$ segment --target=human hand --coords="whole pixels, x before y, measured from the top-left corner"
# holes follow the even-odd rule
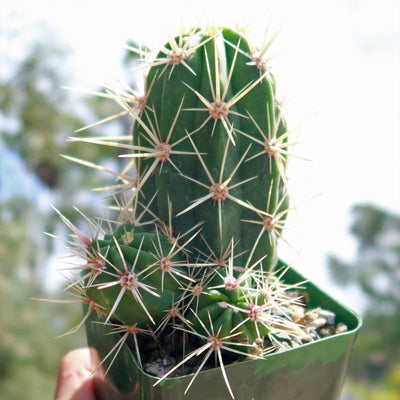
[[[93,348],[80,348],[67,353],[63,358],[60,364],[55,395],[54,400],[140,400],[139,385],[136,385],[130,393],[121,394],[105,377],[105,373],[101,365],[101,361],[97,351]]]
[[[94,369],[98,366],[100,362],[98,354],[94,349],[88,348],[81,348],[72,351],[66,354],[61,361],[58,374],[57,385],[54,400],[96,400],[95,385],[94,377],[92,373]]]

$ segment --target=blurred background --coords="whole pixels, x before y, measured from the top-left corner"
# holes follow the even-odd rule
[[[400,400],[400,4],[399,0],[241,1],[66,1],[0,1],[0,384],[0,397],[9,400],[52,399],[59,361],[69,349],[85,345],[85,330],[57,338],[82,320],[81,304],[45,303],[30,298],[66,299],[62,275],[68,261],[66,243],[68,231],[54,211],[52,205],[88,233],[90,228],[73,206],[89,216],[102,216],[107,200],[104,193],[90,189],[111,184],[113,178],[75,164],[59,156],[66,154],[116,169],[116,151],[105,147],[82,145],[67,140],[80,128],[120,111],[114,104],[106,99],[88,95],[83,91],[97,91],[120,80],[139,90],[141,78],[136,57],[124,48],[127,43],[158,46],[182,26],[208,23],[250,25],[259,44],[278,29],[279,34],[270,50],[270,55],[279,55],[269,62],[278,80],[278,92],[285,101],[284,112],[290,128],[297,126],[298,144],[293,153],[310,161],[294,158],[288,166],[292,196],[300,206],[289,215],[288,232],[281,246],[281,256],[328,292],[363,316],[364,324],[356,343],[343,393],[343,400]],[[92,136],[130,134],[130,121],[120,118],[78,134]]]

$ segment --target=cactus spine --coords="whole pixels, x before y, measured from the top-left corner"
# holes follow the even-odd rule
[[[118,201],[120,213],[116,226],[101,239],[87,240],[80,246],[87,263],[78,282],[86,302],[103,315],[106,323],[120,325],[140,343],[141,332],[151,336],[160,344],[169,334],[189,336],[187,356],[160,380],[164,379],[189,359],[203,353],[209,358],[213,352],[217,355],[228,390],[234,398],[221,358],[234,359],[251,356],[261,356],[268,350],[263,347],[264,339],[284,330],[293,336],[299,334],[299,329],[285,314],[288,306],[295,301],[286,295],[287,286],[282,281],[283,273],[275,270],[277,262],[277,241],[281,233],[288,205],[285,171],[287,159],[288,133],[276,96],[275,80],[263,58],[265,48],[258,52],[243,33],[229,29],[194,29],[169,40],[150,64],[146,79],[146,91],[142,97],[115,93],[112,97],[134,118],[132,144],[126,145],[135,164],[136,174],[134,188],[126,172],[118,175],[133,195],[122,207]],[[139,363],[143,352],[137,344],[136,353]]]

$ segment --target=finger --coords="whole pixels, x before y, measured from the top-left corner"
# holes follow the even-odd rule
[[[85,348],[80,348],[72,351],[65,355],[61,361],[58,376],[55,396],[55,400],[95,400],[94,381],[91,373],[96,366],[96,358],[98,361],[98,355],[93,349]]]

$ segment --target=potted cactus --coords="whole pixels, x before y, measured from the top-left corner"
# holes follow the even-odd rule
[[[108,384],[107,398],[142,399],[297,399],[337,399],[343,383],[348,359],[360,322],[358,316],[331,298],[280,260],[277,254],[277,242],[281,236],[291,199],[285,172],[289,156],[290,134],[276,97],[276,82],[265,57],[268,44],[258,50],[243,31],[212,27],[191,29],[171,39],[150,62],[145,52],[132,49],[141,55],[146,68],[145,91],[141,96],[132,90],[124,92],[109,90],[107,96],[116,100],[133,119],[133,134],[119,142],[108,138],[76,139],[94,144],[114,145],[127,149],[128,167],[116,175],[120,181],[116,186],[114,213],[118,216],[102,226],[94,237],[86,236],[62,217],[72,229],[76,238],[73,242],[85,262],[69,289],[76,291],[84,306],[85,316],[80,326],[85,322],[89,345],[97,349],[102,361],[94,373],[101,374]]]

